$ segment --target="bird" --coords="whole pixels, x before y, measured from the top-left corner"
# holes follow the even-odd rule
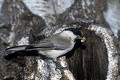
[[[14,46],[6,49],[6,51],[13,52],[13,53],[15,52],[24,51],[28,52],[26,51],[31,51],[35,50],[33,51],[38,51],[38,53],[46,57],[51,58],[52,58],[55,62],[57,58],[67,53],[73,49],[77,40],[80,40],[82,42],[86,39],[83,37],[82,36],[80,29],[76,28],[77,29],[71,28],[67,28],[69,29],[66,29],[58,33],[54,34],[50,36],[35,44],[26,45]]]

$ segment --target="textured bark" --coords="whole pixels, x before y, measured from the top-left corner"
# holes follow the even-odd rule
[[[118,55],[119,51],[118,41],[113,35],[111,31],[105,21],[103,17],[103,11],[105,7],[106,3],[104,0],[67,0],[66,2],[63,0],[1,0],[1,4],[2,4],[0,16],[1,17],[0,22],[0,75],[0,79],[3,80],[117,80],[119,77],[119,66],[118,62],[119,60]],[[48,59],[42,56],[40,56],[34,51],[28,52],[27,54],[22,52],[20,52],[11,56],[7,57],[7,55],[9,55],[12,53],[5,52],[4,49],[11,46],[19,45],[34,44],[41,40],[42,39],[51,35],[58,32],[67,27],[80,27],[83,35],[86,39],[86,41],[82,43],[79,43],[79,42],[75,45],[74,49],[65,55],[59,58],[58,59],[56,63],[50,59]]]

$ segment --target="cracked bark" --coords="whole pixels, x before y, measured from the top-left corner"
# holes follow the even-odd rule
[[[45,6],[45,8],[36,3],[37,0],[4,0],[3,5],[1,9],[0,31],[1,35],[0,42],[1,46],[0,47],[0,56],[1,54],[0,61],[0,79],[7,80],[7,79],[16,80],[116,80],[119,78],[119,74],[118,53],[118,41],[113,35],[107,24],[105,22],[103,17],[102,12],[105,6],[105,4],[104,0],[99,1],[97,0],[90,0],[92,1],[86,0],[66,0],[70,3],[64,2],[64,0],[58,0],[58,2],[54,0],[52,0],[53,2],[52,3],[48,0],[39,1],[37,2]],[[6,47],[11,46],[17,45],[34,44],[55,32],[58,28],[60,32],[60,30],[65,28],[68,27],[81,27],[82,34],[85,36],[86,40],[85,42],[81,44],[77,43],[74,49],[65,55],[66,59],[64,56],[59,58],[56,64],[52,60],[46,59],[44,59],[44,57],[36,55],[34,51],[33,52],[29,52],[29,55],[15,56],[15,55],[9,58],[9,60],[6,60],[4,56],[5,56],[11,53],[6,53],[3,51]],[[69,4],[70,5],[66,6],[62,4],[67,4],[65,3]],[[33,6],[38,5],[33,8],[29,6]],[[32,2],[34,2],[34,5],[32,5]],[[54,13],[55,9],[57,9],[56,12],[55,11]],[[46,13],[44,14],[39,14],[41,13]],[[51,10],[51,13],[48,11]],[[50,5],[54,3],[54,5]],[[59,1],[59,6],[58,4]]]

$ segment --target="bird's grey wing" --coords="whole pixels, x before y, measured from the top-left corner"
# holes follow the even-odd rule
[[[6,49],[6,51],[14,52],[19,51],[23,51],[26,50],[24,51],[37,50],[63,50],[69,47],[65,46],[66,43],[62,42],[61,43],[57,42],[49,42],[51,41],[47,42],[41,43],[29,45],[23,45],[11,47]]]
[[[46,38],[42,41],[40,41],[40,42],[36,44],[26,45],[17,46],[11,47],[6,49],[6,51],[20,51],[27,50],[25,51],[29,50],[27,51],[32,50],[63,50],[69,47],[70,46],[69,41],[66,41],[62,39],[58,36],[57,35],[53,35],[53,36]]]
[[[69,47],[69,46],[68,42],[67,42],[63,40],[58,36],[58,37],[55,35],[52,36],[48,38],[45,38],[45,39],[37,44],[34,44],[33,47],[29,48],[29,47],[25,49],[29,50],[31,49],[35,49],[38,50],[36,49],[49,50],[63,50]],[[55,37],[54,38],[54,36],[55,36]]]
[[[69,47],[67,47],[63,44],[56,42],[58,43],[54,42],[46,42],[44,43],[34,44],[33,46],[29,47],[30,46],[26,47],[26,50],[63,50],[67,48]]]

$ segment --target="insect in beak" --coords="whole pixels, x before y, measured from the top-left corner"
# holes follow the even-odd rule
[[[81,37],[80,35],[77,35],[76,39],[81,40],[81,42],[83,42],[87,39],[85,37]]]

